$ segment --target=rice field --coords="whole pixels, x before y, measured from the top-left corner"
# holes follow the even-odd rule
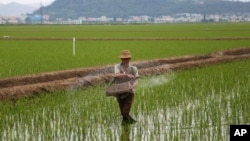
[[[69,26],[63,25],[43,25],[45,26],[38,25],[8,26],[0,26],[0,63],[1,69],[0,74],[0,78],[10,77],[44,72],[91,66],[96,66],[120,62],[117,57],[122,49],[127,49],[131,50],[133,56],[133,60],[140,60],[187,55],[206,54],[216,51],[233,48],[246,47],[250,47],[249,39],[243,39],[245,38],[249,38],[250,32],[250,28],[249,23],[222,23],[220,24],[193,24],[139,25],[68,25]],[[72,44],[74,36],[76,39],[76,53],[73,57]],[[166,38],[166,40],[138,40],[138,38]],[[79,40],[79,38],[99,38],[99,40]],[[48,40],[52,38],[70,38],[67,40]],[[210,40],[191,40],[189,39],[198,38],[212,39]],[[37,40],[22,40],[22,38],[38,38]],[[120,38],[130,38],[130,40],[117,40]],[[20,40],[11,40],[11,38],[21,38]],[[8,35],[9,39],[1,38],[6,35]],[[111,38],[114,40],[102,40],[106,38]],[[228,39],[222,39],[225,38],[236,38],[236,40]],[[213,38],[220,38],[223,40],[214,39]],[[183,38],[185,40],[178,40]]]
[[[36,140],[40,141],[47,140],[118,140],[153,140],[186,141],[201,140],[210,141],[229,140],[229,128],[231,124],[250,124],[249,102],[250,82],[250,60],[244,60],[235,62],[211,66],[204,68],[168,73],[160,75],[140,78],[131,114],[139,122],[129,126],[122,126],[118,105],[114,97],[106,97],[104,91],[105,85],[96,86],[85,89],[68,89],[64,91],[49,93],[30,98],[24,98],[14,101],[0,101],[0,140],[8,140],[12,141],[21,140]],[[132,40],[124,41],[82,40],[77,42],[77,55],[72,57],[72,41],[50,41],[6,40],[0,40],[0,59],[1,73],[0,78],[10,77],[20,75],[80,67],[119,63],[117,57],[123,48],[132,50],[133,60],[137,60],[194,54],[204,54],[223,49],[242,47],[246,47],[250,45],[248,40],[191,40],[156,40],[144,41]],[[223,37],[227,36],[242,37],[249,37],[245,33],[250,31],[248,26],[233,24],[221,24],[217,25],[203,24],[193,25],[136,25],[108,27],[96,26],[84,27],[80,31],[91,30],[93,35],[85,35],[78,31],[79,37],[105,37],[109,34],[114,37],[128,37],[133,36],[142,37],[146,36],[155,37],[164,37],[156,31],[172,30],[171,32],[163,33],[165,37]],[[10,33],[17,32],[17,37],[27,31],[27,37],[42,29],[44,33],[40,36],[52,37],[56,36],[69,37],[74,35],[69,31],[77,31],[78,26],[68,27],[54,26],[55,33],[47,34],[52,28],[35,26],[7,27],[1,26],[0,35],[4,34],[2,28]],[[143,30],[150,30],[155,31],[144,34]],[[128,34],[135,29],[139,33],[133,34]],[[63,35],[57,33],[62,30],[67,32]],[[206,34],[205,29],[215,29]],[[113,31],[109,33],[99,31]],[[118,31],[128,31],[123,33]],[[21,33],[15,30],[21,30]]]

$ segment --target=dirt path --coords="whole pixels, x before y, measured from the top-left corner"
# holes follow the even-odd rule
[[[96,85],[108,83],[112,79],[113,71],[113,64],[111,65],[83,68],[68,70],[37,74],[33,75],[29,75],[18,77],[8,78],[4,79],[0,79],[0,100],[11,99],[17,99],[21,97],[29,97],[50,92],[62,90],[71,89],[83,88]],[[245,48],[241,48],[222,51],[213,53],[209,55],[191,56],[174,57],[170,58],[164,58],[132,62],[134,65],[138,67],[141,76],[153,75],[165,73],[180,70],[188,69],[198,67],[204,67],[208,65],[223,63],[238,60],[246,59],[250,59],[250,47]]]

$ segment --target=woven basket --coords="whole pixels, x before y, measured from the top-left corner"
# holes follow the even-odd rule
[[[123,82],[125,83],[114,84],[106,88],[106,95],[109,96],[117,96],[121,94],[128,93],[132,93],[131,88],[130,90],[131,84],[131,82]]]

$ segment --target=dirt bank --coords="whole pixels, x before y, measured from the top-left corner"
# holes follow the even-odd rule
[[[8,78],[4,79],[0,79],[0,100],[11,99],[17,99],[21,97],[29,97],[44,93],[62,90],[79,88],[83,88],[96,85],[108,83],[112,79],[113,71],[113,64],[111,65],[83,68],[68,70],[37,74],[33,75],[29,75],[18,77]],[[168,58],[162,58],[150,60],[137,61],[131,63],[138,67],[141,76],[160,74],[165,73],[170,71],[174,71],[188,69],[198,67],[204,67],[208,65],[223,63],[238,60],[246,59],[250,59],[250,46],[245,48],[241,48],[215,52],[209,55],[187,56],[176,57]]]

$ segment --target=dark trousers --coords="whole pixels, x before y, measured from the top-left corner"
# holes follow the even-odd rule
[[[117,101],[118,101],[121,114],[123,117],[128,117],[130,112],[131,107],[134,99],[134,94],[132,93],[125,93],[117,97]]]

